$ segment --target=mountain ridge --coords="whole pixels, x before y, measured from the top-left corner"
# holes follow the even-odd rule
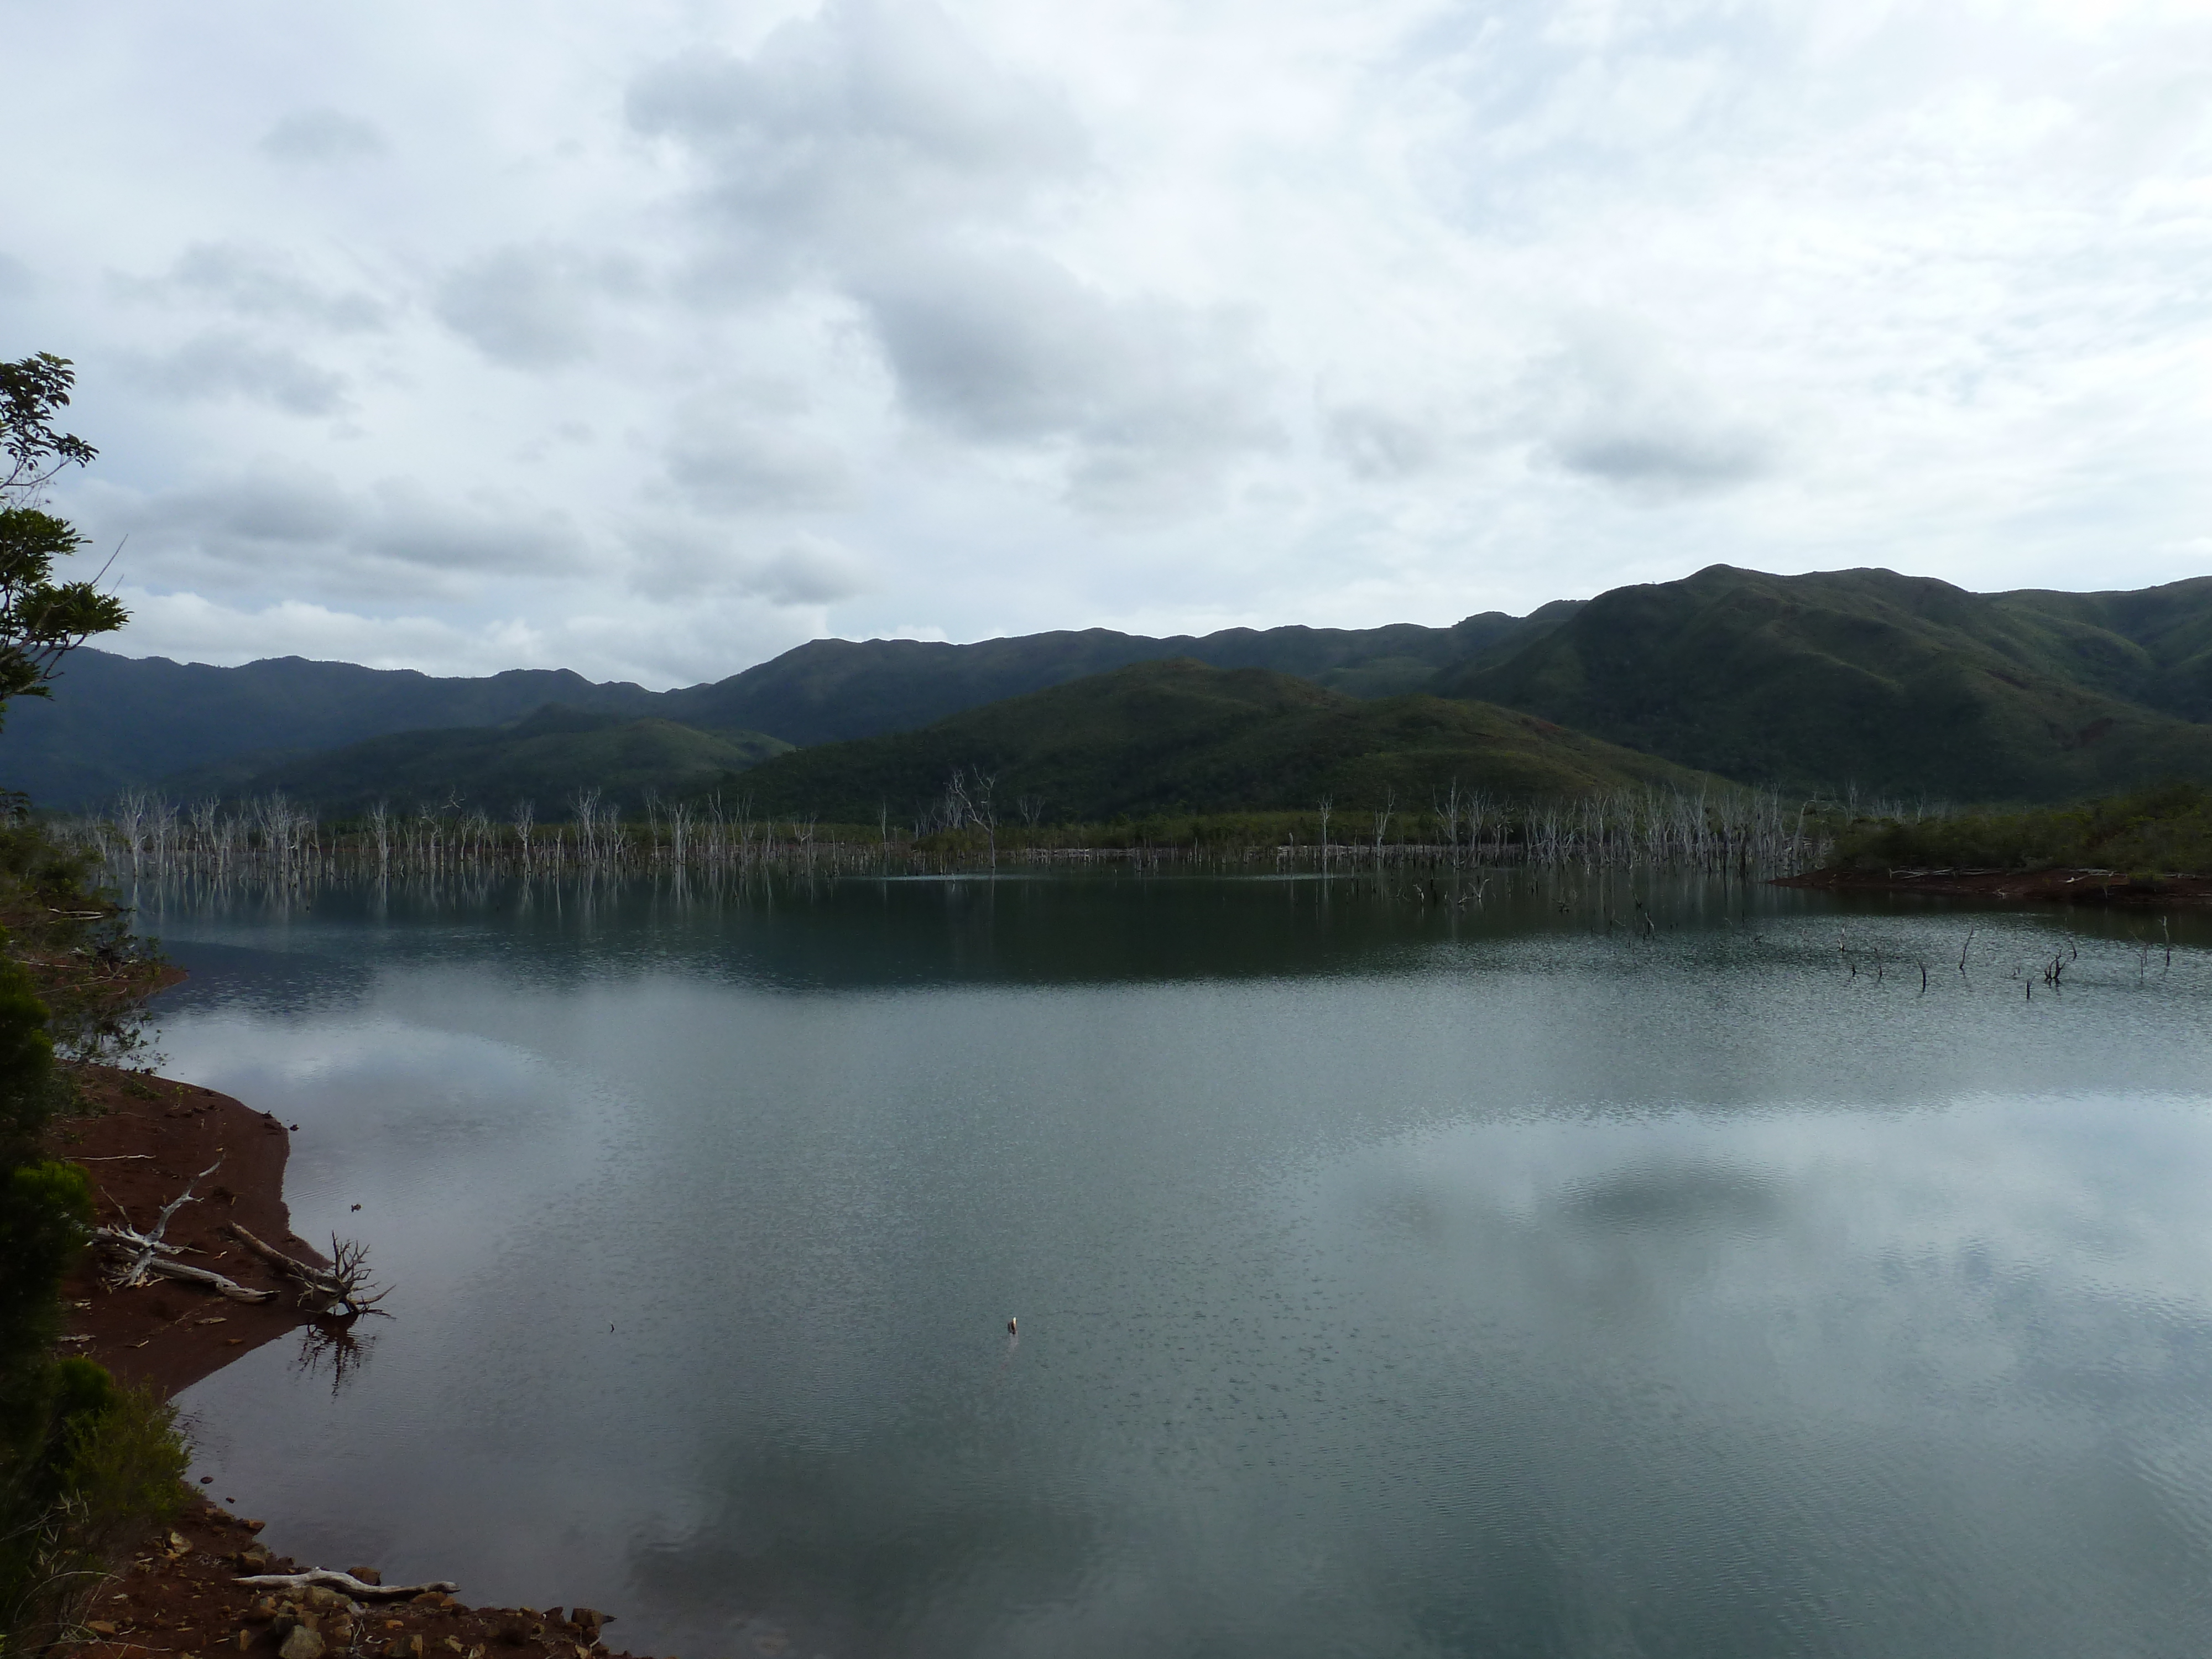
[[[18,702],[0,738],[0,780],[54,807],[85,806],[129,786],[247,793],[314,777],[357,795],[375,765],[387,766],[397,791],[434,781],[435,755],[470,753],[479,773],[520,739],[447,744],[435,732],[506,726],[551,703],[619,723],[653,720],[692,731],[695,739],[658,730],[659,787],[691,776],[714,742],[734,741],[739,757],[927,729],[965,712],[1150,661],[1291,674],[1322,690],[1374,702],[1420,694],[1522,711],[1625,750],[1741,781],[1811,792],[1837,789],[1980,802],[2047,802],[2166,781],[2212,779],[2212,576],[2139,590],[2078,593],[2028,588],[1988,595],[1881,568],[1777,575],[1717,564],[1676,580],[1618,587],[1588,601],[1558,601],[1520,618],[1485,611],[1448,627],[1238,629],[1161,639],[1091,628],[955,644],[898,640],[811,641],[720,681],[663,692],[545,669],[464,679],[277,658],[233,669],[79,653],[54,702]],[[302,772],[307,757],[386,738],[406,740]],[[523,772],[561,771],[542,751]]]

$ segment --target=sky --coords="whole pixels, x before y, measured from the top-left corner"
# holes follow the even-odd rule
[[[345,4],[1,0],[16,161],[0,227],[0,357],[58,352],[81,377],[68,423],[103,453],[56,491],[134,613],[112,649],[222,664],[289,653],[456,674],[549,665],[658,687],[719,678],[821,635],[956,640],[1094,625],[1157,635],[1233,626],[1437,624],[1729,563],[1781,572],[1878,565],[1979,589],[2139,587],[2212,570],[2212,5],[1644,0],[1436,4],[1430,0],[900,0]]]

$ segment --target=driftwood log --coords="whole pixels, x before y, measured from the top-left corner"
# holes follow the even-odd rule
[[[127,1228],[100,1227],[93,1232],[93,1247],[111,1261],[110,1279],[118,1289],[143,1284],[154,1278],[169,1279],[202,1285],[230,1300],[258,1304],[276,1299],[277,1291],[245,1286],[216,1272],[174,1260],[175,1247],[156,1242],[155,1255],[144,1254],[145,1237]]]
[[[346,1572],[324,1569],[313,1569],[299,1572],[240,1577],[234,1581],[239,1584],[267,1589],[301,1591],[317,1585],[338,1590],[356,1600],[397,1599],[434,1592],[453,1594],[459,1587],[449,1580],[409,1586],[372,1585]]]
[[[293,1257],[264,1243],[234,1220],[228,1224],[228,1231],[257,1256],[301,1286],[300,1303],[320,1311],[335,1309],[349,1317],[369,1310],[388,1293],[388,1289],[373,1289],[368,1283],[365,1249],[362,1245],[332,1237],[333,1267],[325,1269]]]
[[[165,1241],[166,1228],[179,1207],[193,1200],[193,1188],[221,1166],[221,1158],[188,1182],[183,1191],[161,1209],[151,1230],[143,1232],[135,1228],[118,1204],[119,1224],[95,1228],[91,1244],[107,1261],[106,1278],[114,1289],[137,1288],[156,1277],[201,1284],[234,1301],[258,1304],[273,1299],[276,1292],[250,1289],[209,1269],[190,1266],[176,1260],[181,1250]]]

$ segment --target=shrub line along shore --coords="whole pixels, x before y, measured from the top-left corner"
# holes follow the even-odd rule
[[[297,1334],[306,1365],[345,1364],[351,1339],[343,1323],[312,1320],[296,1306],[291,1286],[228,1231],[235,1223],[298,1257],[322,1266],[323,1257],[293,1233],[282,1187],[291,1141],[285,1124],[228,1096],[190,1084],[109,1066],[89,1066],[79,1077],[86,1112],[57,1120],[47,1133],[50,1154],[88,1170],[101,1223],[125,1218],[143,1227],[201,1170],[217,1166],[173,1218],[165,1236],[191,1263],[211,1267],[246,1288],[279,1291],[270,1302],[242,1303],[178,1280],[112,1291],[87,1250],[64,1285],[69,1318],[61,1351],[94,1358],[118,1378],[172,1396],[254,1350]],[[369,1564],[301,1563],[272,1553],[257,1539],[265,1522],[239,1516],[204,1492],[149,1534],[91,1600],[76,1652],[87,1659],[212,1659],[222,1654],[291,1659],[631,1659],[601,1639],[607,1615],[590,1608],[473,1607],[436,1587],[403,1598],[368,1600],[328,1588],[255,1585],[242,1579],[334,1566],[374,1585],[381,1575]]]

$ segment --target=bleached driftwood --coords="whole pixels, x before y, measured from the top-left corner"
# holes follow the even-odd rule
[[[332,1237],[334,1266],[326,1269],[293,1257],[261,1241],[239,1222],[228,1223],[228,1231],[258,1256],[301,1286],[301,1302],[325,1309],[336,1306],[349,1317],[369,1310],[389,1292],[387,1288],[373,1290],[368,1281],[364,1246]]]
[[[156,1243],[156,1254],[144,1255],[145,1237],[126,1229],[102,1227],[94,1231],[93,1247],[122,1265],[117,1271],[131,1273],[133,1284],[143,1284],[149,1278],[165,1278],[204,1285],[228,1299],[247,1304],[264,1303],[275,1299],[277,1291],[244,1286],[221,1273],[172,1259],[176,1247]]]
[[[234,1582],[242,1585],[270,1589],[303,1590],[318,1585],[342,1591],[356,1600],[404,1598],[432,1592],[453,1594],[459,1587],[449,1580],[409,1586],[371,1585],[346,1572],[324,1569],[313,1569],[291,1574],[270,1574],[240,1577]]]
[[[108,1272],[109,1284],[118,1289],[143,1285],[157,1270],[164,1276],[179,1276],[166,1270],[174,1265],[163,1259],[179,1255],[178,1248],[164,1243],[165,1229],[179,1207],[192,1200],[192,1187],[220,1167],[222,1158],[191,1180],[181,1193],[161,1209],[151,1231],[143,1233],[134,1228],[119,1204],[115,1206],[123,1221],[118,1225],[97,1229],[95,1237],[104,1252],[118,1258]]]

